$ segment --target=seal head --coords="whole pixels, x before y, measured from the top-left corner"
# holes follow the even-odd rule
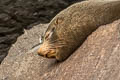
[[[65,19],[62,17],[58,17],[52,21],[53,22],[49,24],[48,28],[45,33],[43,39],[43,41],[38,51],[38,54],[45,57],[50,58],[55,58],[59,61],[61,61],[67,58],[65,57],[68,57],[68,54],[71,54],[71,51],[73,48],[70,49],[69,44],[72,44],[69,42],[72,42],[70,39],[69,31],[65,29],[67,29],[67,27],[65,27],[65,23],[64,25]]]

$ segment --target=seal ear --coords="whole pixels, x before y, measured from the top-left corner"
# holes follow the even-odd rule
[[[57,24],[61,24],[62,23],[64,19],[62,17],[58,17],[55,21],[56,26]]]

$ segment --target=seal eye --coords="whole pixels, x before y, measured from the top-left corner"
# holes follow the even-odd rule
[[[54,32],[55,28],[53,27],[51,31],[47,33],[46,32],[45,39],[50,39]]]

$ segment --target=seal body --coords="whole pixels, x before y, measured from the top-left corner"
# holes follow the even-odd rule
[[[48,29],[47,29],[43,38],[43,42],[40,47],[38,51],[38,54],[48,58],[55,58],[59,61],[63,61],[64,60],[72,54],[84,41],[87,37],[89,35],[98,28],[98,26],[104,25],[112,22],[120,18],[120,1],[85,1],[78,3],[74,4],[66,9],[62,11],[52,19],[52,20],[48,26]]]

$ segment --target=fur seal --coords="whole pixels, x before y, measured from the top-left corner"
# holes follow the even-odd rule
[[[88,35],[89,35],[98,28],[98,26],[104,25],[112,22],[120,18],[120,1],[84,1],[82,2],[76,3],[65,9],[55,16],[52,20],[48,26],[48,29],[47,29],[43,38],[43,41],[39,49],[38,50],[38,54],[45,57],[50,58],[55,58],[59,61],[62,61],[68,58],[80,45],[84,42]]]

